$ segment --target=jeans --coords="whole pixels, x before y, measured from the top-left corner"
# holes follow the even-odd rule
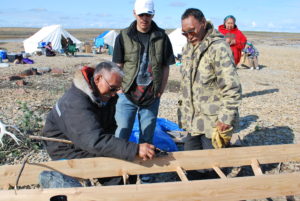
[[[126,139],[128,141],[130,137],[135,119],[136,114],[138,114],[139,125],[140,129],[139,143],[148,143],[153,144],[153,136],[155,129],[157,116],[159,107],[160,99],[156,98],[152,104],[147,106],[139,106],[133,103],[128,99],[124,93],[120,93],[119,96],[116,107],[116,112],[115,117],[117,125],[118,126],[115,135],[118,138]]]

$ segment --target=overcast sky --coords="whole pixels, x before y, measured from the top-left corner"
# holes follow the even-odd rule
[[[0,27],[32,27],[39,28],[47,25],[60,24],[65,28],[126,28],[134,19],[132,12],[135,0],[54,0],[48,1],[38,0],[8,0],[0,2]],[[175,28],[180,26],[180,18],[185,9],[192,7],[202,10],[207,19],[211,20],[216,27],[222,23],[225,16],[231,14],[236,17],[239,29],[246,31],[261,31],[284,32],[300,32],[300,0],[253,0],[249,1],[219,0],[210,1],[198,0],[154,0],[156,13],[154,17],[154,21],[163,28]]]

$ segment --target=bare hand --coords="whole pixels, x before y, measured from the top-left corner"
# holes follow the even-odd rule
[[[218,121],[216,125],[216,127],[217,127],[219,131],[223,131],[227,130],[231,128],[231,125],[228,125],[223,123],[219,121]]]
[[[231,44],[231,39],[230,38],[226,38],[226,42],[229,44]]]
[[[123,93],[124,93],[123,89],[121,89],[117,91],[118,94]]]
[[[139,151],[138,156],[144,160],[145,161],[149,159],[152,159],[154,157],[155,153],[154,149],[155,149],[154,145],[153,145],[146,143],[142,143],[144,144],[139,144]]]
[[[159,98],[161,97],[162,93],[163,92],[158,92],[160,93],[157,93],[156,97]]]
[[[230,44],[231,45],[232,45],[236,44],[236,40],[235,39],[231,39]]]

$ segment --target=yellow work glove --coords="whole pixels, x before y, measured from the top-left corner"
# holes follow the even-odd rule
[[[215,149],[227,147],[225,146],[229,145],[231,138],[231,132],[233,128],[232,127],[224,131],[220,131],[218,128],[214,128],[214,130],[212,136],[212,145],[213,145]]]

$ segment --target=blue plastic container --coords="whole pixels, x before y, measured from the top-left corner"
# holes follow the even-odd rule
[[[0,50],[0,57],[3,59],[7,59],[7,52],[4,50]]]
[[[46,42],[39,42],[38,45],[38,47],[42,48],[46,46]]]

